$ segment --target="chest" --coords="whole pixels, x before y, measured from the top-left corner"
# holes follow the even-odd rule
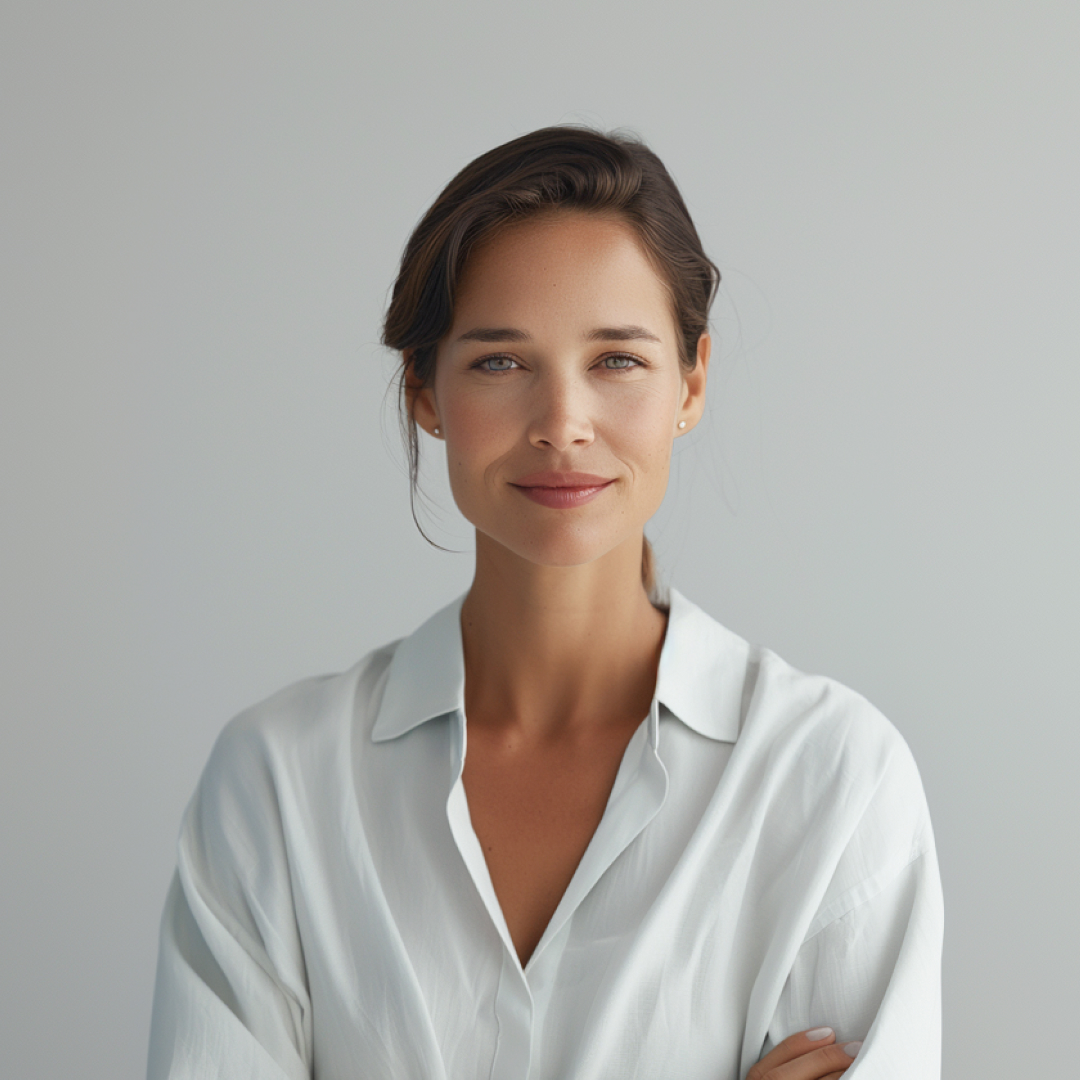
[[[516,742],[484,733],[471,734],[462,776],[472,825],[482,849],[493,886],[521,963],[527,963],[567,888],[601,820],[634,728],[628,725],[586,740],[557,740],[545,743]]]
[[[662,764],[643,730],[625,750],[621,739],[579,755],[535,752],[521,758],[468,732],[463,782],[449,800],[445,764],[461,740],[449,724],[416,730],[409,759],[404,740],[383,744],[357,766],[366,839],[372,862],[344,876],[347,884],[309,909],[312,873],[305,873],[303,924],[307,931],[316,1032],[323,1033],[320,1078],[353,1076],[361,1062],[372,1075],[528,1077],[532,1080],[625,1080],[626,1075],[702,1080],[741,1077],[739,1058],[750,990],[760,979],[763,952],[748,928],[743,900],[773,928],[780,924],[769,904],[781,891],[747,893],[739,870],[745,821],[720,828],[711,797],[731,747],[702,740],[670,723],[661,730]],[[488,870],[520,960],[531,960],[524,974],[500,945],[484,907],[492,897],[471,885]],[[340,814],[332,813],[317,832],[327,844],[319,865],[337,865],[341,860]],[[564,898],[568,917],[540,954],[535,949]],[[337,1070],[328,1067],[327,1038],[341,1039]],[[774,1002],[780,986],[767,986],[762,1000]]]

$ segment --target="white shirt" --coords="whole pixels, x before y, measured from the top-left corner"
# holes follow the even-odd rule
[[[751,646],[673,590],[654,701],[625,752],[601,822],[550,923],[524,969],[517,958],[472,826],[461,776],[467,746],[459,598],[402,640],[374,651],[345,673],[299,682],[235,718],[222,731],[182,821],[177,867],[163,915],[150,1047],[149,1078],[504,1080],[738,1080],[773,1045],[798,1029],[832,1025],[839,1042],[866,1039],[846,1078],[929,1080],[940,1076],[941,891],[930,819],[916,764],[898,731],[860,695],[830,679],[801,673],[767,650]]]

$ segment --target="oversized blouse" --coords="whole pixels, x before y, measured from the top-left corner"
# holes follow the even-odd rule
[[[854,1080],[936,1080],[940,1074],[940,977],[943,907],[933,834],[918,770],[903,736],[864,697],[831,679],[805,673],[727,629],[673,589],[652,707],[628,743],[601,820],[542,938],[523,968],[512,942],[470,818],[461,772],[467,750],[460,596],[406,637],[373,651],[343,673],[300,681],[235,717],[221,731],[182,820],[177,861],[162,917],[149,1055],[149,1080],[475,1080],[740,1080],[762,1055],[790,1033],[827,1024],[841,1041],[865,1040],[846,1077]]]

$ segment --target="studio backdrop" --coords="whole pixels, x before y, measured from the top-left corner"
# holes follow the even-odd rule
[[[6,1075],[110,1080],[144,1072],[158,928],[182,812],[218,731],[234,713],[296,678],[346,668],[373,647],[406,633],[469,585],[472,536],[448,493],[439,449],[426,439],[420,522],[447,553],[428,545],[415,528],[380,322],[405,237],[449,176],[482,151],[541,125],[576,122],[639,133],[670,167],[721,275],[706,420],[678,445],[667,502],[649,528],[661,576],[737,633],[864,693],[904,735],[920,767],[934,823],[945,893],[944,1074],[950,1080],[1070,1074],[1077,999],[1080,815],[1077,801],[1080,491],[1080,139],[1080,14],[1073,3],[781,3],[281,3],[103,3],[5,3],[0,19],[3,506],[2,950],[0,1024]]]

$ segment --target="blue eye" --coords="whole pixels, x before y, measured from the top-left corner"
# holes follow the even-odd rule
[[[478,362],[475,366],[483,368],[490,371],[505,371],[510,370],[512,365],[516,363],[511,357],[505,356],[493,356],[484,358]]]
[[[604,358],[603,363],[609,370],[626,370],[631,367],[635,366],[639,366],[639,361],[632,357],[625,355],[613,355]],[[611,363],[613,360],[615,364]]]

